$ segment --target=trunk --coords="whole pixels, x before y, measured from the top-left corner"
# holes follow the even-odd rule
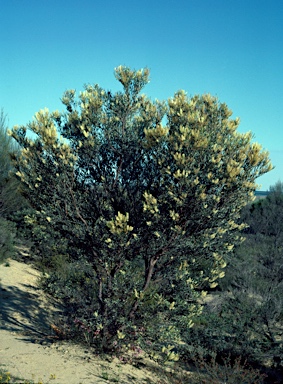
[[[146,262],[146,263],[145,282],[142,290],[145,291],[148,287],[152,278],[154,270],[154,267],[158,259],[159,255],[157,257],[156,254],[154,258],[153,256],[149,261],[149,263]],[[136,299],[129,314],[129,318],[132,319],[133,319],[137,310],[139,303],[139,301],[137,297]]]

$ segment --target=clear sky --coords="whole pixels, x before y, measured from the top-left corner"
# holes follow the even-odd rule
[[[189,95],[209,93],[218,97],[221,102],[225,102],[234,113],[233,117],[241,117],[240,132],[253,131],[255,140],[268,150],[275,169],[258,180],[262,190],[266,190],[278,180],[283,178],[283,0],[277,0],[118,0],[1,0],[0,25],[0,106],[9,117],[9,126],[27,124],[39,109],[47,107],[51,110],[63,110],[60,99],[66,88],[81,91],[86,83],[98,83],[104,88],[115,91],[120,88],[113,75],[114,68],[121,64],[137,69],[147,66],[151,71],[151,81],[144,91],[152,98],[167,99],[180,89],[184,89]]]

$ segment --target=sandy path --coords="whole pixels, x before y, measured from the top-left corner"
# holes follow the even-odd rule
[[[157,382],[148,371],[140,370],[127,364],[119,365],[115,360],[108,362],[93,355],[87,349],[74,344],[55,340],[51,326],[54,313],[61,311],[58,303],[49,303],[41,290],[37,288],[37,280],[40,275],[38,271],[26,264],[11,260],[10,266],[0,265],[0,366],[9,371],[12,375],[37,382],[65,384],[106,383],[117,380],[121,383],[145,383],[147,378],[152,378],[152,383]]]

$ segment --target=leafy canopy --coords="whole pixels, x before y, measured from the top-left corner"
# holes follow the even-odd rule
[[[69,261],[89,265],[92,272],[91,285],[92,295],[87,293],[90,311],[81,311],[81,315],[105,348],[112,347],[122,340],[127,340],[131,336],[150,340],[157,339],[156,332],[160,335],[160,343],[170,339],[179,340],[178,327],[189,327],[193,325],[193,318],[201,311],[198,297],[204,288],[215,287],[218,279],[224,276],[225,257],[240,239],[237,233],[243,226],[236,223],[241,209],[253,197],[256,178],[272,169],[267,152],[262,150],[260,145],[252,142],[252,133],[241,134],[236,131],[240,121],[231,119],[232,113],[227,106],[210,95],[188,97],[184,91],[179,91],[168,101],[153,101],[140,92],[149,80],[149,69],[134,70],[120,66],[114,70],[116,78],[122,85],[122,91],[112,94],[95,85],[87,85],[77,98],[75,90],[66,91],[62,99],[66,112],[40,110],[27,126],[15,127],[11,133],[22,149],[21,155],[16,158],[17,175],[27,187],[27,196],[35,212],[25,218],[27,223],[35,228],[41,245],[45,243],[45,258],[58,253],[67,253]],[[36,135],[27,135],[30,130]]]

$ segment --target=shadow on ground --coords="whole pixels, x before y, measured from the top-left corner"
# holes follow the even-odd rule
[[[33,341],[41,339],[55,339],[56,336],[51,326],[53,323],[54,319],[60,312],[59,306],[55,307],[53,303],[43,296],[40,289],[31,285],[25,284],[21,284],[18,286],[0,284],[0,329],[7,330],[11,332],[15,332],[25,336],[27,340]]]

